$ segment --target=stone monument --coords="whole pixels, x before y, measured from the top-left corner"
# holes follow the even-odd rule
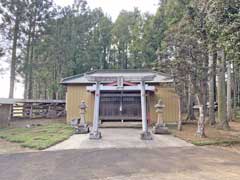
[[[156,108],[157,116],[157,122],[155,126],[153,128],[153,133],[156,134],[169,134],[168,128],[166,126],[163,119],[163,110],[165,107],[165,106],[162,101],[163,100],[159,99],[157,104],[154,107]]]

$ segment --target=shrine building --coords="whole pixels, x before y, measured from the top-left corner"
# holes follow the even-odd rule
[[[88,124],[93,124],[93,129],[98,127],[99,122],[103,123],[107,121],[119,121],[123,122],[132,121],[137,121],[142,122],[143,131],[145,131],[148,125],[155,123],[157,119],[157,114],[154,107],[160,98],[165,106],[163,113],[164,122],[169,123],[176,123],[179,119],[179,110],[180,112],[179,98],[175,91],[173,79],[169,75],[149,70],[94,70],[86,73],[64,78],[61,83],[67,87],[66,98],[67,123],[80,116],[79,104],[84,100],[87,105],[86,120]]]

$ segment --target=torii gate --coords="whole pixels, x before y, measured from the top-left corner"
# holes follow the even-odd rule
[[[88,87],[89,91],[91,89],[92,91],[95,90],[95,97],[94,112],[93,125],[89,138],[92,139],[100,139],[101,137],[101,133],[99,130],[99,111],[100,101],[101,83],[106,82],[108,82],[117,81],[120,87],[114,87],[112,86],[104,87],[105,89],[108,88],[108,90],[113,90],[117,88],[124,88],[123,86],[123,82],[126,81],[130,81],[139,82],[140,84],[136,86],[129,88],[129,90],[140,90],[141,94],[141,106],[142,124],[142,128],[141,139],[144,140],[151,140],[152,138],[151,134],[148,130],[147,118],[146,105],[146,92],[145,94],[146,88],[154,90],[154,87],[145,85],[146,80],[147,81],[152,81],[155,76],[156,75],[144,76],[125,76],[127,77],[119,76],[115,77],[103,76],[85,75],[89,82],[90,81],[94,82],[97,84],[94,86]]]

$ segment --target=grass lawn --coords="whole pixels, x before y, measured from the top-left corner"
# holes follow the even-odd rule
[[[22,147],[26,147],[39,150],[45,149],[60,142],[69,138],[74,132],[73,128],[66,124],[60,123],[52,123],[46,125],[33,127],[29,128],[12,128],[0,129],[0,138],[4,139],[10,142],[19,143]]]

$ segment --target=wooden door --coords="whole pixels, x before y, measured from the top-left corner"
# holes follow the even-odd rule
[[[136,120],[140,118],[141,120],[141,101],[140,96],[127,96],[122,98],[122,113],[123,119],[136,119]]]
[[[103,120],[141,120],[141,103],[140,94],[126,94],[121,93],[117,94],[105,94],[101,95],[100,102],[100,119]]]

